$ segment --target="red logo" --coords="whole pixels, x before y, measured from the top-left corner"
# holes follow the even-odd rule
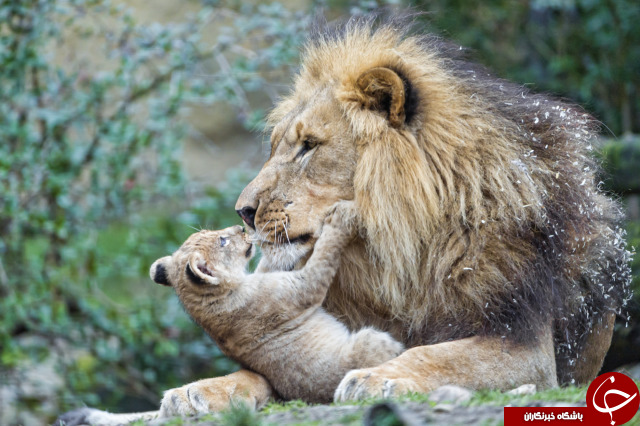
[[[504,426],[547,424],[561,424],[572,423],[576,425],[604,426],[621,426],[631,420],[638,411],[640,404],[640,392],[634,381],[622,373],[613,372],[600,375],[591,383],[587,391],[586,400],[587,407],[504,407]]]
[[[600,375],[592,382],[588,389],[586,399],[587,406],[591,409],[590,418],[594,419],[598,424],[621,425],[629,421],[638,411],[640,404],[639,390],[635,383],[627,376],[621,373],[612,372]]]

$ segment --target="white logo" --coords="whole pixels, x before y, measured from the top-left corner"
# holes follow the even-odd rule
[[[630,402],[636,397],[639,396],[637,392],[632,396],[622,391],[615,389],[608,390],[603,397],[605,408],[598,406],[595,401],[597,393],[604,383],[605,384],[609,378],[612,384],[615,380],[613,375],[604,380],[594,393],[593,398],[593,407],[598,411],[604,413],[609,413],[611,420],[611,426],[615,425],[615,421],[613,419],[612,413],[620,409],[625,406]],[[606,400],[607,396],[611,394],[619,395],[627,399],[618,405],[613,407],[609,407]]]

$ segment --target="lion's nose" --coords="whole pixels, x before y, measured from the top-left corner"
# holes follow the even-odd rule
[[[246,224],[255,230],[255,222],[254,224],[255,219],[256,209],[252,208],[253,207],[246,206],[241,209],[237,210],[236,211]]]

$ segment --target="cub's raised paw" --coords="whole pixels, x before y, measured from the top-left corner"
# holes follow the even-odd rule
[[[337,202],[331,207],[327,216],[324,222],[324,227],[331,227],[338,228],[341,232],[354,236],[357,229],[357,211],[355,202],[351,200],[342,200]]]
[[[393,378],[375,371],[375,368],[354,370],[347,373],[338,386],[334,394],[334,402],[341,402],[353,400],[363,400],[369,398],[390,398],[399,396],[414,391],[420,391],[419,387],[413,380],[405,378]]]

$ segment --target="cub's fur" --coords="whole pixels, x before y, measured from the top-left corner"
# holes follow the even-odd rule
[[[321,305],[338,268],[342,249],[353,237],[348,201],[327,218],[314,252],[306,266],[300,271],[247,274],[243,271],[254,252],[253,246],[239,226],[217,231],[201,231],[190,236],[177,252],[154,262],[150,270],[151,278],[158,283],[173,286],[184,307],[197,323],[201,325],[225,354],[250,369],[264,375],[279,395],[286,399],[302,399],[309,402],[330,402],[340,380],[352,369],[376,366],[402,353],[403,346],[388,334],[368,327],[354,333],[322,309]]]

